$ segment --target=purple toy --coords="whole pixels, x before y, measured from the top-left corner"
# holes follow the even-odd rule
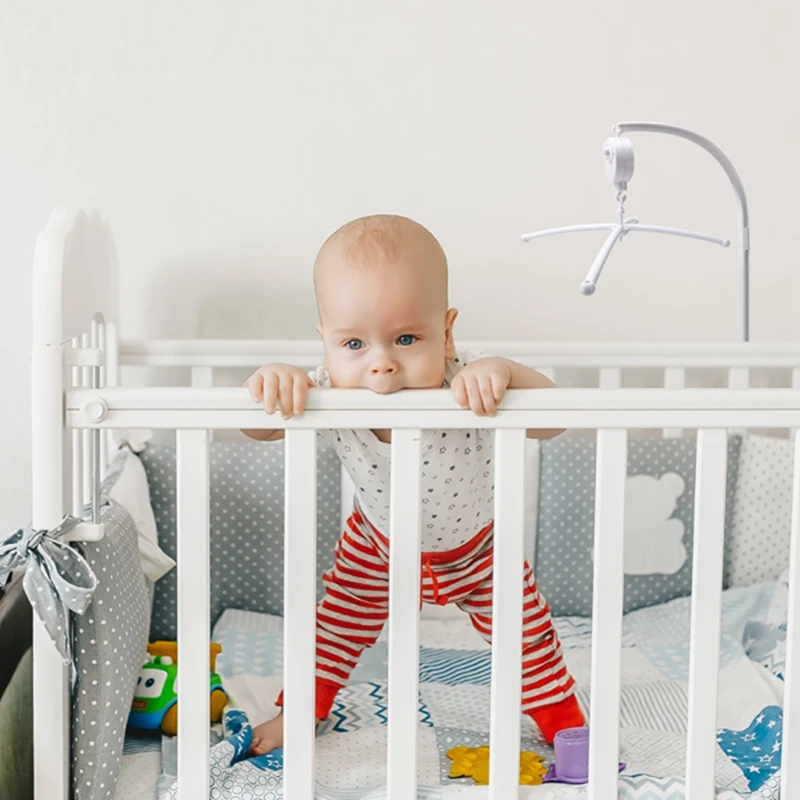
[[[565,729],[556,734],[554,741],[555,761],[549,768],[548,772],[543,780],[547,782],[561,782],[571,784],[586,784],[588,780],[589,748],[589,727],[578,727]],[[627,766],[620,761],[620,772]]]

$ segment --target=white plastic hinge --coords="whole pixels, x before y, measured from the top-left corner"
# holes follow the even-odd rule
[[[92,422],[101,422],[108,416],[108,405],[105,399],[101,397],[93,397],[83,402],[80,409],[82,414]]]

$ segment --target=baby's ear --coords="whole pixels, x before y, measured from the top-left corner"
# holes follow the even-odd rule
[[[446,358],[451,360],[455,358],[456,354],[453,332],[454,323],[458,314],[458,309],[452,308],[446,312],[445,347],[445,354]]]

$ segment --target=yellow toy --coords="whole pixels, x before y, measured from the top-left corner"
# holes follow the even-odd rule
[[[468,777],[473,779],[477,785],[489,785],[489,756],[490,748],[486,746],[475,748],[460,746],[447,751],[447,756],[453,761],[449,775],[452,778]],[[528,751],[521,751],[520,756],[520,785],[541,785],[548,769],[543,765],[544,757]]]

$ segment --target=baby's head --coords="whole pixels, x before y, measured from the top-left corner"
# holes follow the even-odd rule
[[[455,356],[452,330],[457,311],[448,308],[447,263],[444,252],[435,237],[423,226],[403,216],[376,215],[358,219],[344,225],[331,235],[322,246],[314,264],[314,280],[320,323],[317,327],[324,344],[326,366],[334,387],[367,388],[379,393],[389,393],[405,388],[440,388],[444,380],[446,360]]]

